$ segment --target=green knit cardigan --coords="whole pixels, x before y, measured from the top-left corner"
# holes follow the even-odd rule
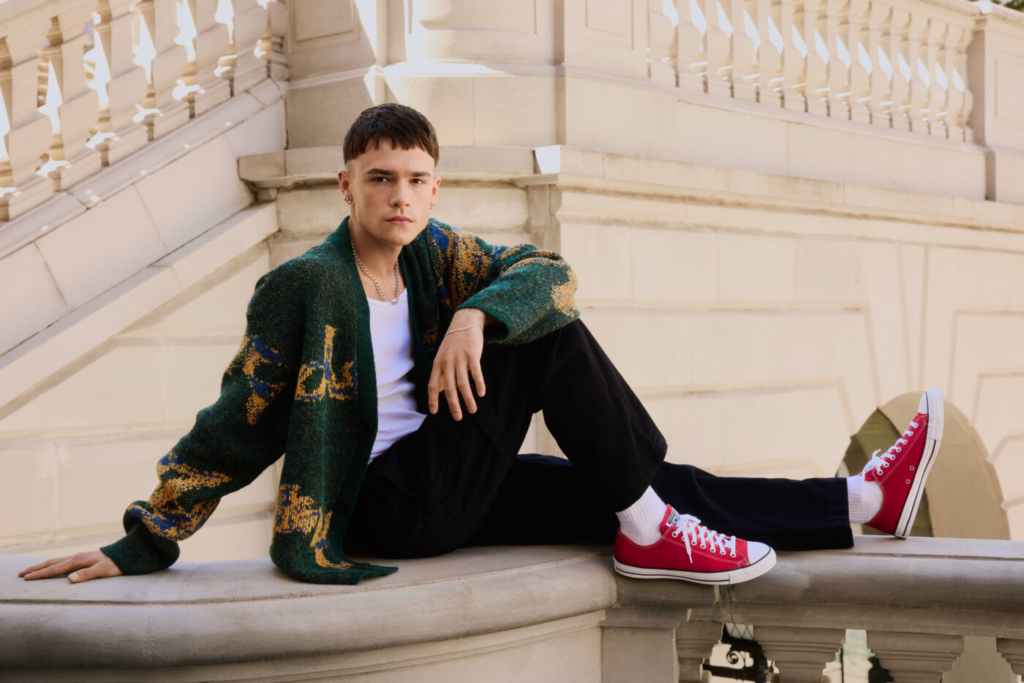
[[[247,328],[239,350],[224,373],[219,400],[198,413],[195,425],[158,463],[159,484],[147,501],[133,502],[124,515],[125,538],[100,549],[126,574],[148,573],[169,567],[179,556],[177,541],[190,537],[209,518],[223,496],[244,487],[286,452],[278,491],[270,556],[276,565],[292,577],[306,582],[354,584],[362,577],[389,574],[397,569],[350,561],[341,545],[363,479],[377,431],[376,381],[367,300],[352,253],[348,217],[323,243],[261,276],[247,310]],[[578,318],[574,298],[577,282],[572,270],[558,254],[526,244],[510,247],[496,246],[432,219],[423,231],[401,251],[399,260],[409,292],[414,363],[413,380],[418,405],[424,410],[432,360],[457,308],[472,307],[494,316],[499,323],[485,328],[486,342],[516,344],[534,340]]]

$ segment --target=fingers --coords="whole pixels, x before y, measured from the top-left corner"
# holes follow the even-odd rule
[[[98,550],[96,551],[79,553],[73,556],[50,559],[19,572],[19,576],[27,580],[34,580],[51,578],[67,574],[70,582],[77,583],[95,578],[117,576],[122,574],[121,569],[108,557]]]
[[[428,385],[428,408],[431,414],[436,414],[438,409],[438,396],[443,387],[443,377],[441,373],[441,362],[436,358],[432,368],[430,379]]]
[[[44,561],[31,566],[18,573],[18,577],[26,577],[31,574],[39,571],[52,565],[63,562],[69,559],[72,556],[66,556],[64,557],[48,559]]]
[[[35,580],[52,578],[56,576],[60,576],[77,570],[89,565],[91,563],[81,553],[70,557],[60,558],[48,561],[42,568],[37,570],[25,573],[24,580]]]
[[[478,396],[482,397],[485,395],[486,391],[482,369],[480,363],[480,358],[475,358],[471,364],[471,370],[474,384],[476,388]]]
[[[469,374],[467,365],[464,361],[459,363],[456,368],[456,376],[459,390],[461,393],[466,406],[467,411],[473,415],[476,411],[476,405],[469,379]]]
[[[455,377],[455,370],[452,364],[448,364],[444,373],[444,393],[449,405],[450,412],[454,420],[458,421],[462,419],[461,408],[458,396],[458,388]]]

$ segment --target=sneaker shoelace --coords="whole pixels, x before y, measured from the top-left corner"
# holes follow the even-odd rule
[[[676,515],[675,519],[668,523],[668,528],[673,528],[672,537],[677,539],[681,534],[688,543],[684,544],[689,560],[693,562],[691,546],[696,546],[699,541],[701,549],[711,548],[712,553],[720,553],[724,556],[728,548],[730,558],[736,558],[735,546],[736,540],[735,536],[728,536],[712,530],[702,525],[699,519],[691,515]]]
[[[907,437],[913,436],[914,432],[913,430],[919,428],[919,424],[912,420],[907,430],[903,432],[903,436],[897,439],[896,443],[880,456],[881,449],[874,451],[872,457],[862,470],[862,475],[867,473],[873,466],[877,475],[883,474],[883,468],[889,467],[890,461],[895,461],[898,455],[901,451],[901,446],[908,443]]]

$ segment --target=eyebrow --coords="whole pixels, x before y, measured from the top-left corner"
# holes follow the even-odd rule
[[[377,175],[389,177],[396,177],[397,173],[391,170],[378,168],[370,168],[363,175]],[[429,177],[433,174],[423,171],[416,171],[408,174],[413,177]]]

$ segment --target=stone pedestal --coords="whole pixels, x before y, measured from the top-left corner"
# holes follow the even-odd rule
[[[997,650],[1010,665],[1013,672],[1019,675],[1024,675],[1024,640],[1006,639],[999,638],[996,645]]]
[[[630,609],[614,609],[608,611],[606,620],[602,624],[602,683],[633,683],[639,679],[647,683],[677,683],[680,679],[679,663],[676,651],[676,628],[686,616],[673,612],[658,613],[649,611],[638,612]]]
[[[822,683],[825,665],[834,659],[845,638],[845,630],[770,626],[756,626],[754,634],[769,660],[773,661],[779,670],[781,678],[788,683]]]
[[[714,647],[721,639],[722,629],[722,624],[715,622],[687,622],[679,626],[676,632],[676,644],[679,666],[679,683],[700,683],[709,677],[703,669],[703,663],[710,658]]]
[[[928,634],[868,631],[868,646],[876,655],[881,663],[890,673],[895,683],[940,683],[944,674],[952,669],[954,663],[963,651],[963,636],[955,636]]]

